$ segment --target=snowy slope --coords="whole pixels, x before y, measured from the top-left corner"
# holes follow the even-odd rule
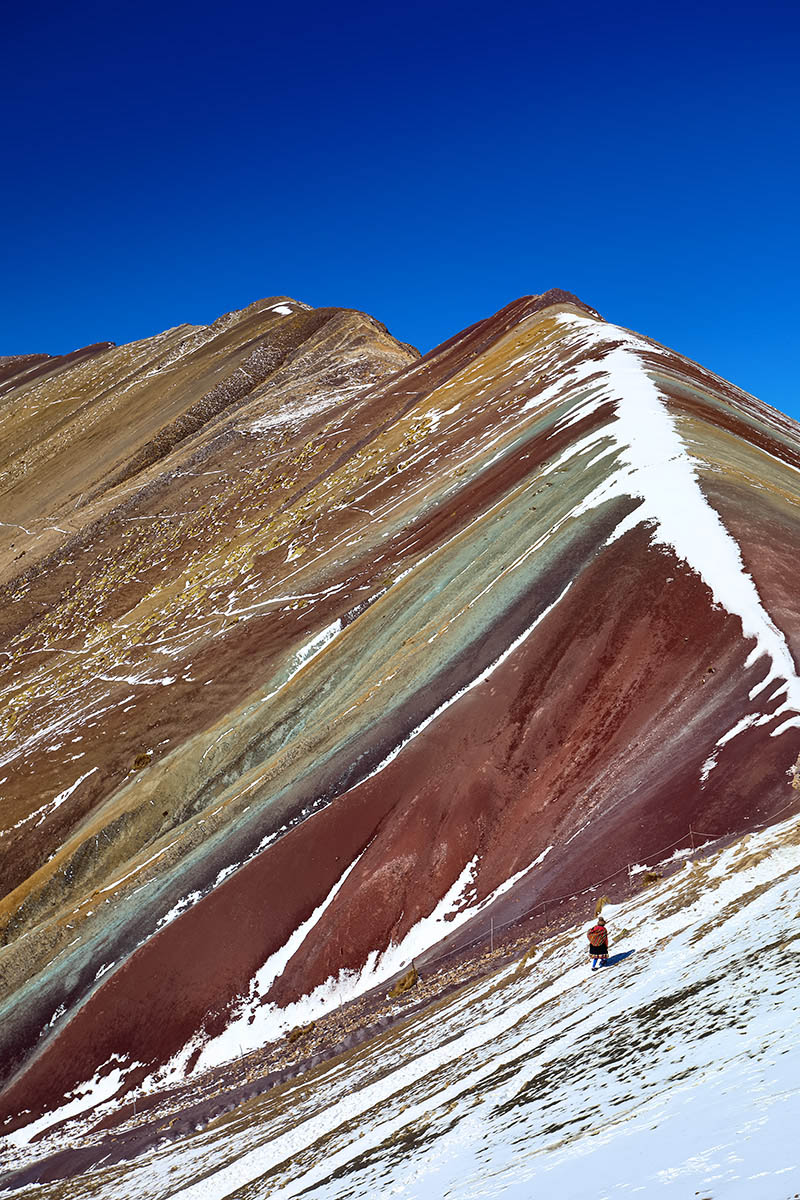
[[[82,1179],[36,1189],[39,1196],[194,1200],[278,1196],[439,1198],[552,1196],[602,1199],[639,1193],[723,1198],[790,1197],[800,1188],[800,1151],[792,1132],[800,1115],[800,1001],[797,990],[796,930],[800,903],[800,818],[795,817],[693,864],[623,904],[605,909],[612,933],[611,964],[593,977],[584,956],[586,923],[539,945],[527,963],[511,966],[305,1079],[249,1104],[194,1137],[156,1151],[134,1164],[96,1170]],[[34,1150],[17,1144],[17,1154],[28,1158]]]

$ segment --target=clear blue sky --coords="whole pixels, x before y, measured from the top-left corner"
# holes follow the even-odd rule
[[[575,292],[610,318],[673,346],[787,412],[800,416],[797,362],[800,322],[798,9],[793,5],[604,4],[436,3],[199,2],[55,3],[30,0],[5,11],[3,21],[0,353],[62,352],[96,340],[128,341],[185,321],[203,323],[264,295],[288,294],[314,304],[366,309],[423,351],[519,295],[560,286]]]

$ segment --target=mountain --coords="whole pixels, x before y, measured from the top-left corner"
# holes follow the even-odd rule
[[[800,614],[795,577],[800,545],[800,431],[795,423],[676,353],[608,322],[570,293],[554,291],[518,300],[420,358],[367,315],[271,298],[202,328],[185,326],[129,346],[98,345],[61,359],[34,356],[0,361],[2,650],[0,654],[3,898],[0,902],[1,1126],[12,1149],[71,1113],[186,1084],[392,980],[414,960],[424,973],[493,931],[567,927],[602,890],[620,905],[636,892],[642,868],[711,841],[721,847],[797,805],[790,783],[800,747]]]

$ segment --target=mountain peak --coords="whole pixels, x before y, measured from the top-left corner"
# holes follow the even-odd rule
[[[547,938],[604,895],[627,904],[637,875],[705,839],[729,841],[781,817],[798,798],[790,783],[800,735],[800,617],[795,579],[800,543],[796,498],[800,443],[795,425],[688,360],[603,318],[571,293],[554,289],[518,299],[419,358],[369,315],[270,296],[205,326],[187,326],[61,364],[30,362],[5,382],[0,538],[3,825],[7,893],[0,903],[3,1079],[0,1116],[20,1140],[52,1125],[48,1153],[140,1097],[253,1054],[387,984],[413,961],[422,975],[445,955],[464,955],[490,925]],[[58,1111],[90,1082],[107,1107],[60,1129]]]

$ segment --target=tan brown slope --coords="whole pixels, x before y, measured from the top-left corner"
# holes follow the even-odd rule
[[[415,353],[397,343],[373,319],[340,310],[310,310],[290,300],[261,301],[204,329],[183,328],[133,346],[107,351],[99,362],[67,367],[10,395],[4,410],[3,442],[8,455],[1,499],[0,560],[3,564],[0,683],[3,688],[4,823],[8,857],[3,881],[7,890],[48,857],[91,804],[92,796],[84,797],[78,808],[56,797],[94,766],[93,797],[127,776],[138,755],[158,756],[171,741],[128,718],[110,745],[108,726],[90,714],[118,710],[123,695],[161,689],[147,680],[168,677],[169,654],[158,645],[159,630],[176,628],[186,610],[187,573],[202,560],[216,583],[224,582],[226,566],[236,575],[248,552],[248,530],[257,530],[301,482],[310,458],[307,442],[328,408],[346,404],[353,393],[414,359]],[[71,754],[49,750],[47,729],[72,729]],[[318,408],[287,422],[285,417],[312,395]],[[211,636],[229,622],[208,612]],[[208,720],[209,692],[198,700],[200,721]],[[115,653],[128,663],[109,668]]]

